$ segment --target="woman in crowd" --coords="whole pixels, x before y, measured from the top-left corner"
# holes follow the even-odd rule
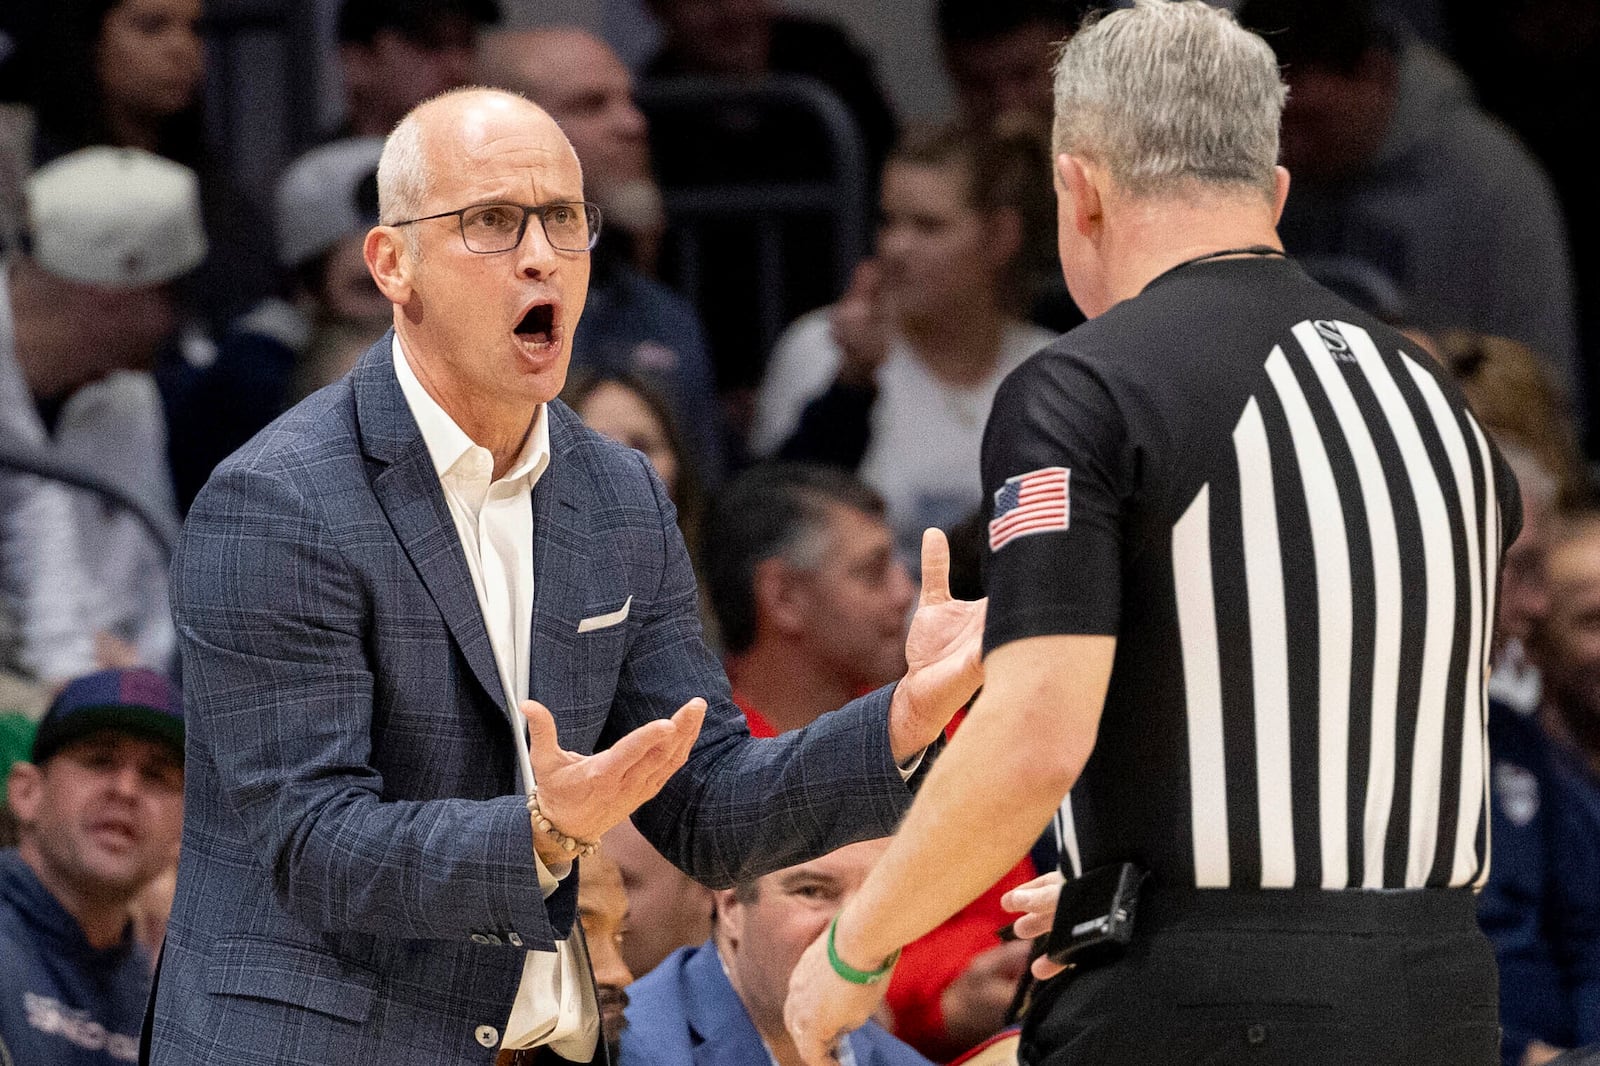
[[[665,400],[653,385],[638,375],[573,371],[561,398],[594,430],[644,454],[663,483],[678,512],[678,523],[692,560],[698,571],[701,522],[705,507],[704,488]]]
[[[28,51],[35,128],[33,161],[36,166],[79,148],[99,144],[146,149],[187,166],[199,173],[211,255],[185,290],[186,301],[216,328],[266,294],[273,282],[266,215],[231,186],[221,165],[209,157],[204,143],[201,93],[205,72],[205,45],[200,33],[202,0],[52,0],[27,29],[20,47]]]
[[[877,256],[861,264],[840,302],[800,318],[779,338],[760,394],[751,444],[758,455],[823,462],[854,469],[884,496],[901,546],[913,559],[923,527],[952,525],[977,507],[980,495],[979,454],[983,426],[1000,380],[1054,335],[1020,318],[1033,297],[1024,279],[1026,218],[1040,195],[1047,196],[1048,155],[1037,141],[1024,135],[1005,136],[946,125],[911,133],[891,153],[883,171]]]

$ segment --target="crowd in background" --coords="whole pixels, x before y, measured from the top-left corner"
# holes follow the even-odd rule
[[[958,104],[945,121],[901,125],[877,80],[873,58],[841,28],[760,0],[648,0],[661,48],[634,70],[602,39],[572,25],[502,30],[496,0],[344,0],[337,26],[345,118],[295,157],[258,201],[206,139],[206,11],[201,0],[56,0],[0,9],[0,767],[12,764],[0,867],[0,940],[71,955],[82,985],[12,1007],[27,971],[0,973],[0,1044],[120,1055],[125,1045],[74,1022],[72,995],[139,1001],[176,855],[171,722],[180,716],[166,573],[175,528],[214,466],[299,399],[340,376],[385,332],[392,313],[365,270],[363,236],[378,220],[376,169],[385,134],[413,105],[450,88],[481,83],[520,92],[553,114],[573,144],[603,225],[564,400],[593,428],[645,453],[667,487],[701,577],[704,622],[754,734],[783,733],[900,674],[921,530],[936,525],[951,533],[955,593],[981,595],[980,436],[999,381],[1080,317],[1056,267],[1050,157],[1052,49],[1093,5],[1063,0],[940,0],[932,25]],[[1500,956],[1507,1063],[1533,1063],[1600,1039],[1600,517],[1584,443],[1600,444],[1600,225],[1582,179],[1580,118],[1600,82],[1600,13],[1576,0],[1483,3],[1245,0],[1236,13],[1275,47],[1290,87],[1281,154],[1294,179],[1281,231],[1290,256],[1356,305],[1398,325],[1453,372],[1522,484],[1525,529],[1505,563],[1491,720],[1494,865],[1480,914]],[[717,958],[753,1030],[774,1047],[788,970],[876,857],[864,844],[725,892],[709,893],[673,870],[625,823],[604,842],[619,877],[584,860],[582,915],[594,941],[621,945],[593,959],[623,1063],[650,1059],[657,1002],[672,981],[697,990]],[[857,1061],[948,1061],[1006,1025],[1029,947],[998,940],[1001,893],[1054,863],[1052,840],[899,963],[883,1023]],[[876,219],[864,247],[850,219]]]

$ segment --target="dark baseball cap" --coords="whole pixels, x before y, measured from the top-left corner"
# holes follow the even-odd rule
[[[31,762],[39,766],[66,745],[97,731],[109,729],[169,744],[183,758],[184,728],[181,706],[168,679],[151,669],[136,668],[104,670],[75,679],[60,691],[39,726],[33,742]]]

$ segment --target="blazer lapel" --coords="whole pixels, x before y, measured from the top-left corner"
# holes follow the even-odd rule
[[[574,451],[573,415],[559,402],[550,403],[546,412],[550,422],[551,461],[532,492],[533,526],[534,598],[529,693],[554,712],[567,704],[572,683],[570,661],[584,604],[590,564],[589,510],[584,505],[588,475]],[[556,713],[558,728],[563,719]]]
[[[479,683],[497,707],[504,705],[504,693],[470,573],[431,458],[393,371],[391,331],[361,358],[352,372],[358,422],[364,453],[383,466],[372,479],[373,490],[400,543],[418,573]]]

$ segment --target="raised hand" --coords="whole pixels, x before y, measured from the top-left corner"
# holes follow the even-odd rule
[[[830,319],[831,336],[841,353],[837,375],[842,382],[860,387],[874,385],[877,371],[887,357],[892,331],[891,317],[883,291],[883,268],[877,260],[865,259],[855,268],[849,287],[834,306]]]
[[[707,702],[697,697],[684,704],[671,718],[652,721],[625,735],[605,751],[586,756],[560,748],[555,722],[548,709],[536,701],[524,701],[520,707],[529,724],[529,754],[543,814],[562,833],[581,841],[594,841],[656,794],[684,763],[701,729]],[[562,853],[549,834],[535,832],[535,847],[546,864],[570,861],[572,855]]]
[[[934,741],[956,712],[968,702],[983,682],[982,639],[987,600],[968,601],[952,599],[949,589],[949,545],[942,531],[932,528],[925,530],[922,543],[922,586],[918,607],[911,622],[906,643],[907,674],[895,692],[890,711],[890,736],[895,758],[903,763]]]

